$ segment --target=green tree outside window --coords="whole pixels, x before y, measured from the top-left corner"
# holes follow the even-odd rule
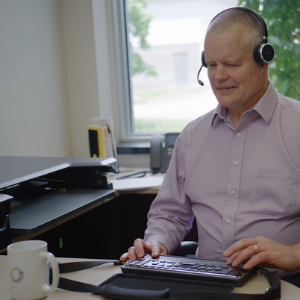
[[[274,60],[270,63],[269,72],[269,76],[272,83],[279,93],[295,99],[300,100],[300,82],[299,78],[300,68],[300,0],[239,0],[238,5],[252,9],[259,13],[265,20],[268,30],[268,42],[274,47],[275,53]]]
[[[130,22],[128,22],[128,32],[130,37],[129,41],[129,45],[131,56],[131,75],[133,76],[137,74],[144,74],[147,76],[157,76],[156,72],[153,67],[146,63],[141,56],[141,55],[134,51],[131,42],[131,38],[135,38],[141,49],[145,50],[150,49],[150,45],[148,43],[146,39],[148,34],[149,26],[152,19],[151,15],[145,13],[144,10],[146,6],[146,0],[127,0],[128,15]]]

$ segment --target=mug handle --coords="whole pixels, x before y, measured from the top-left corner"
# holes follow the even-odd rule
[[[51,293],[55,291],[57,289],[59,281],[59,271],[58,264],[53,254],[49,252],[43,252],[40,254],[40,258],[43,259],[47,259],[50,263],[52,270],[52,284],[50,287],[47,283],[42,286],[42,290],[47,293]]]

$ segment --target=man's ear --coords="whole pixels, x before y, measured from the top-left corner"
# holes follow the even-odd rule
[[[261,69],[262,73],[267,73],[268,71],[268,64],[260,64]]]

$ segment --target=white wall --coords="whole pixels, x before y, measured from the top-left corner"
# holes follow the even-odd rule
[[[62,27],[59,1],[53,0],[0,0],[0,7],[0,144],[0,155],[14,155],[61,156],[72,155],[68,98],[67,80]]]
[[[110,92],[110,74],[108,46],[108,40],[106,24],[106,9],[104,0],[63,0],[63,24],[65,43],[69,93],[72,136],[72,147],[74,156],[80,157],[89,156],[87,128],[90,120],[94,117],[108,117],[112,116],[112,102]]]
[[[27,156],[71,156],[84,157],[89,156],[87,127],[90,119],[99,116],[112,116],[110,81],[105,5],[105,0],[0,0],[0,155]],[[99,30],[94,31],[95,24]]]

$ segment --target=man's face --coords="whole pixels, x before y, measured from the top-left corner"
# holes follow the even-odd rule
[[[268,84],[267,66],[258,64],[254,61],[253,52],[246,48],[246,46],[241,28],[237,27],[219,34],[208,32],[205,41],[205,58],[208,68],[208,75],[212,89],[218,101],[222,106],[227,107],[230,112],[240,115],[254,106],[266,91]]]

